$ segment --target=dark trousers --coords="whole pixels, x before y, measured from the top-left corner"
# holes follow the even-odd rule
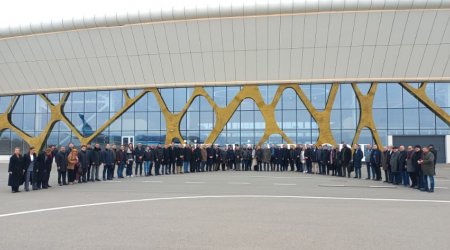
[[[176,174],[177,170],[176,172],[177,165],[176,167],[176,162],[172,162],[168,164],[169,169],[169,173],[174,174]]]
[[[207,160],[206,167],[206,171],[212,171],[213,164],[212,160],[208,161]]]
[[[199,172],[205,172],[205,167],[207,162],[205,161],[201,161],[200,164]]]
[[[349,163],[343,163],[341,167],[341,171],[342,175],[340,176],[344,177],[348,176],[347,175],[348,172],[350,177],[350,171],[348,171],[349,167],[348,169]]]
[[[371,162],[366,162],[367,171],[367,175],[368,177],[366,178],[371,179],[371,175],[372,171],[371,169],[372,167],[370,163]]]
[[[231,170],[235,168],[235,162],[233,161],[229,161],[228,164],[228,170]]]
[[[155,161],[155,176],[160,175],[160,163],[157,161]]]
[[[114,167],[113,166],[112,164],[106,165],[104,163],[103,178],[104,180],[106,176],[107,181],[108,180],[112,180],[113,172]],[[106,170],[106,174],[105,176],[105,172]]]
[[[19,190],[19,186],[11,186],[12,193],[13,192],[18,192]]]
[[[419,167],[419,170],[417,174],[418,181],[417,182],[419,188],[424,188],[425,186],[423,180],[423,173],[421,169]]]
[[[138,174],[138,167],[139,169],[139,174],[142,175],[143,163],[144,162],[136,162],[135,169],[135,176],[139,175]]]
[[[385,182],[390,182],[390,175],[389,170],[384,170],[385,174]]]
[[[115,165],[117,164],[113,163],[111,168],[113,169],[111,171],[112,175],[112,179],[116,178],[115,177],[114,175],[115,169]]]
[[[68,174],[68,181],[69,183],[73,183],[75,178],[75,175],[74,170],[70,169],[69,168],[67,172]]]
[[[118,167],[117,172],[118,178],[123,178],[123,171],[125,164],[121,162],[118,164]]]
[[[374,178],[376,178],[376,180],[382,180],[381,171],[381,170],[380,166],[375,164],[371,164],[372,169],[374,170],[375,174]]]
[[[417,176],[415,172],[408,172],[411,182],[411,187],[417,187]]]
[[[320,162],[319,164],[320,172],[319,170],[320,174],[326,174],[326,168],[327,164],[324,162]]]
[[[68,172],[64,171],[58,170],[58,184],[62,184],[64,185],[68,184],[66,182],[66,173]]]
[[[42,188],[48,188],[48,177],[47,179],[48,171],[46,170],[45,169],[41,176],[42,179],[40,180],[42,180],[41,183],[40,182]]]
[[[338,163],[336,163],[336,167],[335,172],[334,172],[336,176],[342,176],[342,169],[340,164]]]
[[[91,181],[91,177],[90,179],[91,175],[91,165],[89,165],[87,169],[87,181]]]
[[[89,167],[85,167],[87,168],[82,168],[82,177],[81,175],[82,179],[80,179],[84,182],[87,182],[88,180],[88,176],[87,174],[89,170]]]
[[[295,161],[294,160],[290,160],[289,163],[290,167],[290,171],[295,171],[295,167],[296,168],[294,164]]]
[[[132,173],[133,161],[129,161],[127,162],[126,171],[126,176],[129,177],[133,174]]]
[[[306,165],[307,171],[308,173],[312,173],[312,161],[308,160],[306,160]]]
[[[391,180],[392,178],[392,183],[395,184],[401,184],[402,182],[401,172],[397,171],[398,172],[393,172],[391,173],[392,177]]]
[[[295,163],[296,167],[296,171],[299,172],[303,172],[303,164],[300,159],[296,159]]]

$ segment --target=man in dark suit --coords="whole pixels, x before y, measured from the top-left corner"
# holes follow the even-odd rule
[[[38,156],[37,163],[38,168],[37,175],[38,179],[36,187],[39,189],[42,188],[42,189],[46,189],[50,187],[49,182],[50,173],[52,166],[53,160],[53,156],[51,148],[48,148]]]
[[[381,173],[381,169],[380,169],[382,162],[381,151],[379,150],[377,145],[373,145],[372,149],[369,156],[368,155],[369,159],[370,165],[374,170],[376,175],[376,179],[377,181],[381,181],[382,180]],[[367,163],[367,160],[366,161]]]
[[[342,171],[342,177],[346,177],[348,173],[348,175],[349,179],[350,177],[350,173],[351,173],[349,164],[351,160],[352,155],[351,150],[345,143],[343,143],[343,147],[341,150],[341,159],[342,167],[341,165]]]
[[[58,176],[58,182],[59,186],[66,185],[67,185],[66,178],[67,169],[68,163],[68,159],[67,161],[68,154],[64,146],[63,145],[60,149],[60,151],[56,153],[55,160],[57,166]]]

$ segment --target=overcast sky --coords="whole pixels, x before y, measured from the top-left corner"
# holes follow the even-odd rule
[[[179,5],[185,6],[215,2],[240,2],[243,0],[74,0],[1,0],[0,15],[0,27],[6,27],[10,25],[17,25],[33,23],[49,20],[53,18],[67,18],[87,16],[99,14],[122,12],[131,11],[141,9],[168,7]]]

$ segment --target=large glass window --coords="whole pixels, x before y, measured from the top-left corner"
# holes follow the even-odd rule
[[[378,83],[373,104],[373,116],[377,131],[383,143],[387,144],[387,135],[427,135],[448,134],[449,126],[415,98],[398,83]],[[154,93],[150,92],[145,95],[101,132],[92,142],[121,144],[121,136],[135,136],[137,141],[149,143],[164,143],[166,135],[166,120]],[[64,106],[64,114],[77,130],[84,136],[90,135],[105,124],[122,109],[125,102],[123,91],[119,90],[104,91],[72,92]],[[320,128],[294,90],[287,87],[282,94],[272,114],[267,113],[267,118],[274,117],[278,125],[293,143],[315,143],[318,137]],[[258,143],[265,131],[266,125],[264,117],[253,99],[248,98],[243,100],[222,130],[215,143]],[[358,100],[350,83],[343,83],[339,86],[330,117],[330,125],[332,134],[336,142],[344,141],[349,143],[353,140],[360,117],[360,113]],[[48,105],[39,95],[25,95],[17,97],[10,116],[11,121],[15,126],[31,136],[39,135],[48,125],[51,116]],[[216,114],[207,99],[199,95],[192,102],[179,123],[180,132],[186,141],[205,142],[216,125]],[[196,88],[167,88],[158,90],[171,113],[181,112]],[[319,112],[325,108],[332,87],[331,83],[315,84],[299,84],[307,99]],[[448,113],[450,112],[450,83],[428,83],[426,92],[430,99]],[[225,107],[241,91],[241,86],[209,86],[204,89],[219,107]],[[57,122],[48,136],[47,144],[66,145],[70,142],[79,143],[75,135],[64,122]],[[0,143],[9,148],[5,151],[11,151],[13,145],[27,146],[21,138],[7,130],[0,135]],[[280,85],[258,85],[264,103],[271,103]],[[0,111],[5,112],[13,97],[3,96],[0,100]],[[63,93],[52,93],[46,95],[52,103],[57,104]],[[271,135],[267,142],[272,143],[280,143],[285,141],[280,135]],[[372,134],[364,132],[358,141],[370,143]],[[370,88],[369,83],[357,83],[361,91],[365,95]],[[134,97],[143,90],[128,90],[129,97]],[[419,83],[410,83],[413,88],[419,87]]]

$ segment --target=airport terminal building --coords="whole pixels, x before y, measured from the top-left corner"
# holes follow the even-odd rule
[[[375,143],[381,145],[405,143],[414,144],[434,144],[440,152],[439,162],[450,161],[450,2],[441,0],[389,0],[379,1],[357,0],[289,0],[267,1],[245,0],[208,4],[134,10],[90,16],[80,16],[61,20],[53,19],[27,25],[0,27],[0,155],[9,155],[17,145],[25,150],[31,145],[40,148],[50,145],[101,143],[123,144],[129,142],[148,144],[182,143],[251,144],[302,144]]]

